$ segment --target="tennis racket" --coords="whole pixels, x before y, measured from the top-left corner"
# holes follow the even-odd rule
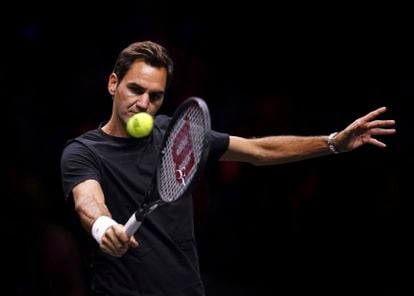
[[[145,218],[149,214],[158,207],[164,204],[172,203],[187,193],[192,190],[200,173],[203,169],[208,156],[210,144],[210,131],[211,127],[209,111],[207,105],[203,99],[196,97],[190,97],[180,104],[173,115],[163,138],[154,181],[149,197],[154,201],[145,204],[132,215],[125,225],[125,231],[130,236],[134,234],[141,225]]]

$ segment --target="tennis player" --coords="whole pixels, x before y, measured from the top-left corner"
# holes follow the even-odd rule
[[[62,153],[61,162],[62,181],[65,198],[73,204],[78,219],[85,231],[90,253],[90,287],[92,295],[206,295],[199,269],[196,241],[194,236],[192,199],[190,195],[180,198],[175,205],[162,207],[150,214],[133,237],[126,234],[124,225],[134,211],[145,202],[158,161],[159,149],[170,118],[156,113],[163,103],[173,72],[173,63],[165,48],[151,41],[131,43],[121,51],[109,76],[107,88],[113,102],[111,117],[96,128],[68,141]],[[327,135],[313,136],[273,136],[251,139],[233,136],[215,131],[211,132],[209,161],[235,161],[246,162],[256,165],[273,165],[303,160],[332,154],[348,152],[367,144],[383,148],[387,146],[375,137],[395,134],[394,120],[381,120],[377,118],[387,110],[381,107],[357,119],[342,130]],[[134,138],[129,136],[126,129],[126,122],[132,115],[144,111],[156,117],[153,133],[143,138]]]

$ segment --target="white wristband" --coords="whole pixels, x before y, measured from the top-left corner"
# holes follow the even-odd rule
[[[335,146],[333,142],[333,139],[337,133],[338,132],[333,132],[335,133],[331,133],[328,137],[327,143],[330,150],[335,154],[336,154],[340,153]]]
[[[92,235],[98,243],[99,244],[101,244],[102,240],[102,238],[109,227],[118,223],[109,217],[107,216],[99,216],[95,221],[92,226]]]

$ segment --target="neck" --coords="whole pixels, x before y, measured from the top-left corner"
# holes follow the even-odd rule
[[[120,123],[116,123],[112,118],[102,127],[102,131],[109,135],[117,137],[129,137],[129,135],[126,130],[126,128]]]

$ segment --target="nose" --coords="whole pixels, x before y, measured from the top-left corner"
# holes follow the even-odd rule
[[[146,111],[148,109],[150,101],[149,99],[149,95],[147,93],[143,93],[143,94],[139,96],[136,102],[137,107],[141,110],[144,111]]]

